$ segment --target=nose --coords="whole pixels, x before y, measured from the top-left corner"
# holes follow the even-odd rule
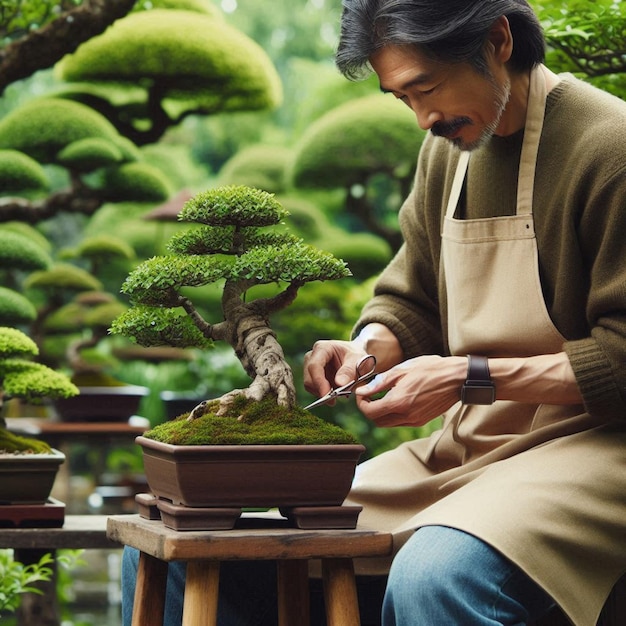
[[[416,116],[417,122],[420,128],[425,131],[430,130],[435,123],[444,119],[444,117],[441,112],[434,108],[426,106],[413,100],[410,103],[410,107]]]
[[[443,120],[443,116],[439,112],[435,111],[431,111],[423,112],[415,112],[415,113],[418,124],[422,130],[426,131],[430,130],[435,123],[439,121]]]

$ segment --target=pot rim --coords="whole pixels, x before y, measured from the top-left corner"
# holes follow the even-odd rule
[[[182,454],[209,448],[217,453],[224,453],[236,451],[243,452],[257,452],[261,451],[265,453],[278,452],[286,452],[299,451],[302,449],[312,452],[325,452],[333,449],[345,451],[352,450],[358,450],[362,452],[366,449],[364,445],[359,443],[349,444],[335,443],[337,444],[205,444],[185,445],[171,444],[157,441],[141,435],[135,437],[135,443],[143,447],[161,451]]]
[[[150,391],[148,387],[135,385],[113,385],[111,386],[78,386],[80,395],[96,395],[100,394],[119,395],[136,395],[147,396]]]
[[[53,447],[50,452],[44,453],[31,453],[17,454],[10,452],[5,452],[0,450],[0,462],[9,460],[14,461],[21,459],[27,461],[46,460],[48,461],[56,459],[63,461],[66,459],[65,453]]]

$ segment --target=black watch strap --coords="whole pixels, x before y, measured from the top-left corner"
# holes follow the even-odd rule
[[[491,405],[495,400],[495,385],[491,378],[488,365],[488,359],[483,356],[468,355],[468,365],[467,378],[461,389],[461,400],[463,404],[478,405]]]

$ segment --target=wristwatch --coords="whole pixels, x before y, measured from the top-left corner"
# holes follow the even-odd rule
[[[463,404],[472,405],[490,405],[494,403],[495,399],[495,385],[490,376],[487,358],[483,356],[467,355],[468,363],[467,377],[461,389],[461,400]]]

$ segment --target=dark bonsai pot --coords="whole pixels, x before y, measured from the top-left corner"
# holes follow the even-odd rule
[[[68,398],[54,400],[54,406],[62,421],[126,421],[132,416],[136,414],[142,398],[148,395],[149,391],[147,387],[132,385],[121,385],[117,386],[79,386],[79,395]]]
[[[0,453],[0,504],[45,504],[49,498],[59,467],[65,460],[65,455],[59,451],[54,449],[48,453]],[[2,517],[2,509],[0,505],[0,517]]]
[[[144,466],[147,482],[156,499],[154,503],[166,525],[179,530],[225,529],[233,527],[243,508],[278,508],[295,526],[314,528],[354,528],[361,507],[347,507],[342,504],[350,488],[358,459],[366,448],[359,444],[300,445],[175,445],[159,442],[140,436],[135,440],[143,449]]]

